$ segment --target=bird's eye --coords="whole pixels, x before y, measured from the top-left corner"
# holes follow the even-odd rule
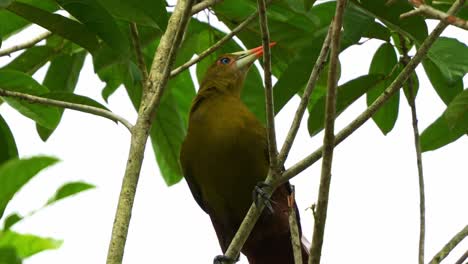
[[[222,64],[229,64],[230,63],[230,59],[225,57],[223,58],[221,58],[220,61]]]

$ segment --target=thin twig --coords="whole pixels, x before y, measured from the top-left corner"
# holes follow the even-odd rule
[[[420,137],[418,125],[417,112],[416,107],[414,85],[413,80],[410,76],[406,81],[409,95],[408,101],[411,109],[412,119],[412,123],[417,162],[419,185],[420,211],[419,247],[419,251],[418,258],[419,264],[424,264],[425,232],[425,196],[424,181],[422,159],[422,155],[420,143]],[[404,37],[400,34],[399,38],[400,40],[400,45],[402,52],[402,63],[405,67],[410,59],[408,53],[408,48],[405,41]]]
[[[249,24],[257,17],[258,13],[258,11],[257,11],[251,15],[244,21],[236,27],[228,34],[226,35],[213,45],[209,48],[201,53],[196,57],[183,64],[175,69],[171,71],[171,78],[174,77],[191,66],[197,63],[218,49],[224,44],[228,41],[239,32],[243,29]]]
[[[194,5],[193,6],[191,12],[192,16],[193,15],[199,12],[216,4],[217,3],[224,1],[222,0],[206,0]]]
[[[314,222],[314,227],[312,240],[312,244],[309,255],[309,264],[320,264],[327,213],[329,196],[329,192],[331,180],[331,174],[335,137],[334,132],[334,128],[336,109],[336,99],[338,76],[338,57],[340,50],[341,29],[343,21],[343,17],[346,4],[346,0],[338,0],[336,4],[336,10],[332,24],[332,28],[330,48],[330,63],[327,82],[327,93],[326,98],[323,147],[321,176],[319,190],[317,205],[316,218]]]
[[[193,0],[179,0],[170,18],[165,32],[156,51],[150,73],[146,84],[148,88],[146,93],[141,102],[136,123],[132,130],[130,149],[115,217],[107,258],[107,264],[120,264],[122,261],[131,215],[134,200],[143,158],[144,151],[151,126],[154,119],[155,109],[157,109],[167,83],[172,65],[187,24],[192,14],[190,14]]]
[[[401,14],[400,17],[401,19],[413,16],[421,13],[425,15],[430,18],[441,20],[458,27],[463,29],[468,30],[468,21],[441,11],[434,8],[429,5],[424,4],[421,0],[411,0],[409,1],[416,9],[410,11],[406,13]]]
[[[468,236],[468,225],[467,225],[459,232],[441,249],[433,258],[429,263],[430,264],[437,264],[441,262],[461,241],[466,237]]]
[[[298,131],[304,114],[310,99],[310,97],[315,87],[316,82],[325,64],[330,46],[331,32],[332,27],[330,26],[325,39],[322,46],[320,53],[315,63],[303,94],[299,105],[297,109],[292,123],[278,157],[278,165],[279,167],[283,166],[286,160],[293,143]]]
[[[271,67],[271,59],[270,40],[267,17],[266,14],[266,5],[265,0],[257,0],[258,9],[259,15],[259,21],[262,35],[263,53],[263,57],[264,61],[263,66],[264,72],[265,94],[265,99],[267,120],[267,134],[268,142],[269,160],[270,170],[274,170],[273,171],[275,175],[278,167],[277,164],[277,148],[275,127],[274,116],[274,111],[273,92],[272,88]]]
[[[142,87],[143,89],[148,78],[148,73],[143,53],[141,45],[140,40],[138,29],[136,23],[131,22],[133,23],[130,23],[130,28],[132,40],[133,47],[135,51],[135,55],[137,59],[138,65],[139,68],[142,74]]]
[[[468,250],[454,263],[457,264],[463,264],[464,262],[468,257]]]
[[[0,96],[16,98],[32,103],[53,106],[70,109],[91,114],[103,117],[111,120],[120,122],[122,124],[130,131],[132,130],[132,126],[129,121],[122,117],[108,110],[92,106],[73,103],[52,99],[18,92],[6,90],[0,88]]]
[[[301,237],[299,231],[296,212],[295,197],[295,190],[293,185],[291,185],[292,190],[290,195],[288,197],[289,219],[289,223],[291,238],[292,247],[293,251],[294,261],[295,264],[303,264],[302,261],[302,248]]]
[[[449,24],[444,21],[440,21],[439,23],[427,38],[423,42],[412,59],[385,91],[362,113],[347,126],[338,133],[335,138],[335,146],[343,141],[356,130],[375,114],[378,109],[390,99],[393,94],[401,88],[403,84],[426,55],[430,47],[440,35],[447,26]],[[313,164],[322,157],[322,147],[321,147],[302,160],[297,163],[284,172],[280,178],[275,184],[276,186],[286,182]],[[452,6],[448,12],[448,14],[455,14],[463,5],[464,0],[457,0]]]
[[[12,53],[18,51],[29,48],[40,42],[45,39],[46,39],[52,35],[52,32],[47,31],[32,39],[24,43],[13,46],[0,51],[0,57],[4,56],[8,56]]]

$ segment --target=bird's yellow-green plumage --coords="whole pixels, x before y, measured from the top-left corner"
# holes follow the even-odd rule
[[[224,252],[227,248],[252,202],[252,192],[257,182],[264,181],[269,169],[266,129],[240,99],[243,83],[249,67],[262,52],[261,47],[247,52],[223,55],[208,69],[199,91],[193,102],[190,114],[188,131],[181,150],[181,162],[185,177],[195,199],[205,212],[209,214]],[[278,188],[272,196],[275,213],[264,213],[257,224],[242,250],[251,263],[289,264],[293,262],[289,230],[287,199],[289,192],[287,184]]]

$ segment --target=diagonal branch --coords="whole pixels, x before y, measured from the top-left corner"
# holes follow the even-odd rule
[[[271,59],[270,40],[267,17],[266,12],[266,5],[265,0],[258,0],[257,3],[258,5],[259,19],[262,36],[263,52],[263,57],[264,61],[263,65],[264,71],[265,93],[267,122],[266,121],[267,126],[268,148],[269,156],[270,170],[273,170],[273,173],[276,174],[277,168],[277,150],[276,137],[274,117],[274,111],[273,92],[272,88],[271,67]]]
[[[155,55],[147,83],[147,92],[143,98],[138,113],[138,117],[135,125],[132,130],[132,134],[129,155],[123,180],[111,236],[107,258],[107,264],[121,264],[122,262],[134,199],[141,169],[145,147],[151,126],[154,119],[155,110],[158,107],[169,78],[170,69],[175,60],[175,56],[188,22],[191,16],[191,8],[194,0],[179,0],[170,18],[165,32],[161,39]]]
[[[40,42],[45,39],[46,39],[52,35],[52,32],[47,31],[32,39],[24,43],[10,47],[0,51],[0,57],[5,56],[9,56],[10,54],[15,52],[18,51],[29,48]]]
[[[278,157],[278,165],[279,167],[283,166],[286,160],[293,143],[298,131],[304,114],[310,99],[310,97],[315,87],[316,82],[325,64],[327,58],[330,45],[331,35],[331,31],[332,27],[330,26],[325,39],[322,46],[320,53],[315,63],[303,94],[299,105],[297,109],[292,123]]]
[[[194,5],[193,6],[191,12],[192,16],[193,15],[207,8],[211,7],[211,6],[223,1],[224,0],[206,0]]]
[[[433,258],[429,263],[430,264],[437,264],[441,262],[461,241],[468,236],[468,225],[467,225],[459,232],[441,249]]]
[[[198,55],[197,57],[192,59],[173,70],[171,72],[170,78],[174,77],[191,66],[197,63],[208,56],[212,53],[218,49],[224,44],[230,40],[239,32],[243,29],[249,24],[257,17],[258,13],[258,11],[257,11],[251,15],[245,20],[231,31],[230,33],[226,35],[217,42],[212,46]]]
[[[429,49],[447,26],[449,24],[444,21],[440,21],[439,23],[431,33],[424,41],[419,48],[414,56],[396,78],[384,92],[384,93],[375,100],[369,107],[347,126],[338,133],[335,138],[335,146],[343,141],[368,120],[372,117],[379,108],[389,100],[394,93],[399,90],[410,75],[426,55]],[[310,166],[320,159],[322,156],[323,147],[321,147],[302,160],[291,167],[283,173],[276,185],[284,183]],[[457,0],[448,11],[448,14],[454,14],[463,6],[464,0]]]
[[[120,122],[122,124],[130,131],[133,129],[131,123],[124,118],[108,110],[100,108],[87,105],[72,103],[33,95],[17,92],[6,90],[0,88],[0,96],[16,98],[32,103],[53,106],[70,109],[91,114],[103,117],[111,120]]]
[[[406,13],[400,15],[401,19],[420,14],[423,14],[430,18],[431,18],[443,21],[463,29],[468,30],[468,21],[450,14],[446,13],[434,8],[429,5],[424,4],[424,2],[419,0],[411,0],[407,2],[410,2],[416,9],[410,11]]]
[[[415,97],[416,97],[414,87],[413,79],[409,77],[406,83],[407,84],[409,96],[408,101],[411,109],[414,140],[417,162],[419,185],[420,211],[420,217],[419,252],[418,256],[419,264],[424,264],[425,231],[425,198],[424,181],[422,159],[422,155],[420,141],[420,136],[419,132],[417,115]],[[399,37],[400,41],[400,45],[402,52],[402,63],[405,67],[410,59],[408,53],[408,48],[404,38],[401,34]]]
[[[335,138],[334,131],[334,126],[336,110],[336,98],[338,78],[338,67],[339,61],[338,57],[340,50],[340,39],[346,0],[338,0],[336,4],[336,9],[332,25],[330,49],[330,63],[327,82],[326,109],[325,115],[323,149],[323,154],[321,175],[314,227],[312,242],[309,257],[309,264],[318,264],[320,263],[327,213],[329,194],[331,179],[331,173]]]

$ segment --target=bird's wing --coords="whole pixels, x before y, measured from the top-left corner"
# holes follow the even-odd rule
[[[209,213],[208,212],[203,200],[199,186],[197,184],[193,178],[192,173],[189,162],[186,158],[186,152],[187,150],[185,144],[185,140],[182,145],[180,156],[180,159],[184,177],[188,185],[195,200],[200,207],[207,213]]]

